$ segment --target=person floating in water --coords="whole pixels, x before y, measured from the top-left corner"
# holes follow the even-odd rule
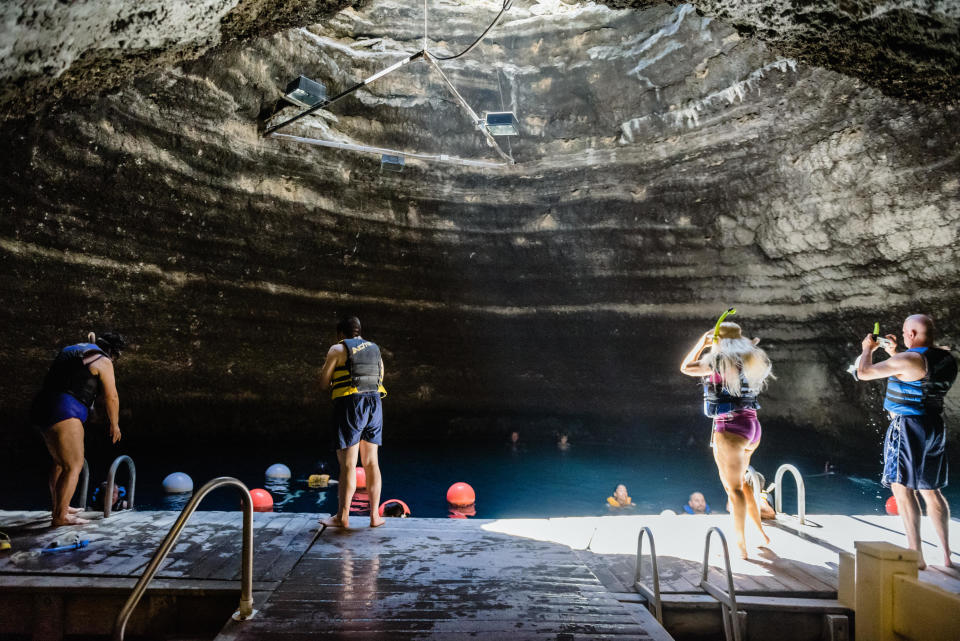
[[[382,443],[383,420],[381,398],[387,394],[382,384],[384,369],[379,346],[362,338],[360,320],[354,316],[342,320],[337,326],[338,342],[329,349],[320,376],[321,390],[330,390],[337,438],[337,456],[340,468],[338,491],[338,513],[324,520],[323,524],[330,527],[349,527],[350,506],[356,489],[356,467],[359,454],[364,469],[370,506],[379,506],[382,480],[378,462],[378,448]],[[385,522],[376,509],[370,509],[370,527],[378,527]]]
[[[761,429],[756,410],[760,407],[756,398],[772,375],[770,361],[764,351],[756,346],[760,339],[751,340],[742,336],[740,325],[730,322],[722,322],[700,338],[681,363],[681,373],[702,378],[704,394],[704,414],[714,419],[711,441],[720,478],[731,502],[736,539],[742,558],[748,558],[744,532],[745,519],[748,515],[760,532],[765,544],[769,544],[769,538],[764,531],[755,500],[748,500],[744,477],[752,455],[758,447],[761,437]],[[711,351],[703,356],[708,347]]]
[[[69,507],[84,461],[84,426],[95,401],[102,391],[105,399],[109,435],[113,444],[121,439],[119,424],[119,399],[116,387],[114,365],[125,345],[124,337],[115,333],[105,333],[98,338],[91,332],[86,343],[79,343],[63,348],[54,360],[46,376],[42,387],[31,405],[30,421],[40,432],[53,461],[49,482],[52,504],[52,526],[84,524],[88,521],[75,515],[79,509]]]
[[[884,407],[892,419],[885,436],[882,483],[893,491],[905,529],[909,548],[918,550],[920,570],[926,567],[920,543],[920,520],[921,512],[918,495],[922,498],[941,544],[945,567],[954,567],[949,546],[949,506],[940,489],[947,485],[946,431],[943,415],[944,397],[957,378],[957,363],[947,348],[934,346],[935,330],[933,318],[920,314],[908,317],[903,323],[902,334],[906,351],[897,351],[897,337],[891,334],[886,337],[890,342],[885,349],[891,357],[878,363],[873,363],[873,354],[880,344],[872,333],[862,340],[862,351],[857,372],[858,380],[888,379]]]
[[[711,514],[711,509],[704,496],[701,492],[695,491],[689,495],[688,502],[683,507],[684,513],[693,515],[696,514]]]
[[[628,508],[636,507],[628,493],[627,488],[622,483],[616,486],[613,496],[607,497],[606,501],[611,509]]]
[[[570,449],[570,445],[567,433],[561,433],[558,439],[557,446],[560,451],[566,451]]]
[[[128,509],[128,505],[126,487],[115,485],[112,494],[111,511],[115,512]],[[107,482],[103,482],[98,488],[96,488],[91,496],[91,501],[93,509],[97,511],[104,511],[104,500],[107,489]]]

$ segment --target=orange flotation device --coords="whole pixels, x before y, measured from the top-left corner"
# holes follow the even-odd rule
[[[608,504],[612,507],[616,508],[625,507],[633,507],[632,499],[628,495],[626,503],[620,503],[617,499],[612,496],[606,498]]]
[[[386,505],[390,503],[397,503],[401,505],[404,510],[404,514],[408,516],[411,514],[411,511],[407,504],[401,500],[397,499],[390,499],[383,502],[379,507],[378,511],[380,516],[384,516],[384,510]]]

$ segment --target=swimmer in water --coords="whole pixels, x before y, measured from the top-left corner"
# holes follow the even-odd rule
[[[711,514],[711,509],[706,500],[704,495],[700,491],[695,491],[689,496],[687,504],[683,506],[683,509],[686,514]]]
[[[759,531],[766,546],[770,540],[763,529],[759,512],[755,501],[747,500],[748,487],[743,483],[751,457],[760,443],[761,430],[756,411],[759,407],[757,397],[771,377],[771,364],[765,352],[757,347],[758,339],[751,340],[742,336],[740,326],[731,322],[723,322],[700,338],[681,363],[681,373],[702,378],[704,393],[704,413],[713,419],[711,442],[720,477],[731,503],[737,545],[742,558],[748,558],[744,532],[745,519],[748,515]]]
[[[119,425],[119,399],[115,382],[114,365],[125,345],[123,337],[115,333],[106,333],[98,337],[91,332],[87,342],[75,344],[62,349],[52,363],[40,391],[31,405],[30,421],[40,432],[54,463],[49,478],[49,485],[52,501],[52,526],[84,524],[90,522],[75,515],[81,510],[69,507],[84,461],[84,425],[97,398],[103,393],[109,422],[108,433],[112,443],[117,443],[121,437]]]
[[[608,507],[615,509],[620,508],[635,507],[630,496],[628,495],[626,485],[620,484],[616,486],[613,496],[607,498]]]

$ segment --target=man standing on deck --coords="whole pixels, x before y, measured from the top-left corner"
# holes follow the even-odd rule
[[[891,341],[885,348],[891,358],[873,364],[873,353],[880,344],[871,333],[862,340],[862,353],[857,371],[858,380],[888,378],[884,407],[892,418],[885,437],[883,485],[891,487],[903,520],[909,547],[918,551],[920,570],[926,567],[920,543],[920,506],[917,494],[922,497],[942,547],[945,567],[953,567],[949,545],[949,507],[940,490],[947,482],[946,434],[943,416],[943,398],[957,377],[957,364],[948,349],[934,346],[935,329],[933,319],[920,314],[908,317],[903,324],[902,333],[906,351],[897,352],[896,336],[892,335],[885,337]]]
[[[384,369],[379,346],[362,338],[360,320],[354,316],[340,320],[337,326],[338,342],[329,349],[320,376],[321,390],[330,390],[334,406],[334,419],[337,443],[337,456],[340,468],[338,496],[338,513],[324,520],[323,525],[331,527],[349,527],[349,510],[356,488],[356,467],[359,454],[365,472],[367,489],[370,499],[370,527],[382,526],[385,522],[378,512],[382,481],[378,463],[378,448],[382,443],[382,413],[381,398],[387,394],[382,384]]]

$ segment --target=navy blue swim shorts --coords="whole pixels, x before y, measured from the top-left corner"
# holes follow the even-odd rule
[[[911,489],[938,489],[947,486],[948,466],[946,452],[946,433],[943,418],[939,415],[924,415],[914,416],[894,415],[886,434],[884,448],[884,467],[882,481],[883,485],[888,487],[893,483],[901,484]]]
[[[378,445],[382,445],[382,432],[383,420],[381,399],[378,392],[360,394],[354,394],[334,399],[334,422],[337,434],[337,449],[345,449],[363,440]]]
[[[89,410],[80,401],[70,394],[64,392],[49,396],[42,394],[35,399],[31,409],[31,423],[42,431],[53,425],[69,418],[77,418],[83,423],[87,422]]]

